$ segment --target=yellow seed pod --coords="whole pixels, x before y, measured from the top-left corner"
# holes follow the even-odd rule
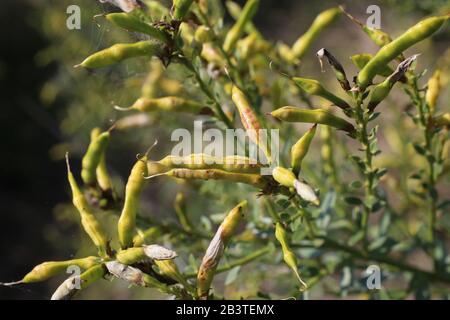
[[[208,62],[216,65],[219,67],[223,67],[227,64],[225,60],[220,53],[211,42],[209,42],[203,44],[201,53],[201,57],[204,59]]]
[[[301,168],[301,164],[308,151],[311,144],[313,138],[315,134],[317,125],[313,125],[291,148],[291,166],[295,175],[299,174]]]
[[[198,102],[186,99],[180,97],[170,96],[159,98],[139,98],[132,106],[127,108],[123,108],[116,106],[115,108],[120,111],[137,110],[143,112],[153,112],[157,111],[162,112],[181,112],[192,113],[196,114],[201,112],[204,108],[204,106]]]
[[[292,48],[293,55],[298,59],[301,59],[312,45],[313,42],[325,28],[331,24],[340,14],[340,8],[332,8],[327,10],[320,13],[315,19],[310,27],[307,32],[302,35],[294,44]]]
[[[289,188],[293,188],[294,187],[294,183],[296,180],[295,174],[291,171],[285,168],[281,167],[275,167],[272,172],[272,175],[275,180],[280,184],[284,186]]]
[[[440,78],[441,72],[437,69],[433,74],[428,81],[428,88],[426,92],[426,102],[429,108],[431,116],[432,114],[433,116],[435,112],[437,99],[438,99],[441,87],[440,82]]]
[[[195,32],[194,38],[196,42],[203,44],[204,43],[211,42],[213,39],[213,34],[210,28],[202,25],[200,26],[199,26]]]
[[[284,228],[281,223],[277,222],[275,230],[275,236],[282,248],[283,256],[285,263],[292,269],[298,280],[301,286],[300,290],[303,291],[307,289],[307,284],[302,280],[298,271],[298,265],[297,259],[294,253],[289,246],[287,234]]]
[[[450,113],[445,113],[441,115],[434,118],[434,122],[435,126],[439,127],[444,126],[450,126]]]

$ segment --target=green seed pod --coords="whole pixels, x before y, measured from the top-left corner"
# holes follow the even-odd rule
[[[229,13],[233,19],[238,20],[241,15],[242,11],[242,9],[239,4],[233,1],[228,0],[225,4],[227,9]],[[247,34],[256,33],[258,34],[260,38],[262,38],[261,34],[259,32],[252,22],[248,21],[245,26],[245,30]]]
[[[291,171],[288,169],[280,167],[275,167],[272,172],[272,175],[275,180],[276,181],[281,185],[282,185],[288,188],[294,188],[294,183],[296,180],[295,174]]]
[[[355,130],[352,124],[341,118],[334,115],[326,110],[320,109],[310,110],[293,107],[289,106],[286,106],[270,112],[272,116],[280,120],[288,122],[296,122],[313,123],[327,125],[342,130],[346,131],[351,134],[354,134]]]
[[[100,51],[93,54],[87,58],[80,64],[75,67],[81,66],[87,68],[99,68],[108,66],[114,64],[118,63],[126,59],[143,56],[159,56],[162,52],[162,47],[160,42],[154,41],[141,41],[136,43],[124,44],[116,44],[109,48]]]
[[[205,154],[193,154],[183,157],[173,156],[169,155],[157,162],[166,168],[170,169],[179,168],[183,168],[195,170],[218,169],[229,172],[242,173],[259,173],[262,167],[257,161],[257,160],[239,156],[215,157]]]
[[[165,21],[169,20],[170,13],[168,8],[163,5],[163,4],[158,1],[160,0],[145,0],[145,4],[147,7],[147,13],[150,17],[152,21]]]
[[[231,182],[248,184],[261,189],[265,189],[269,186],[267,180],[262,176],[258,174],[248,174],[227,172],[222,170],[216,169],[197,170],[185,169],[179,168],[181,169],[173,169],[164,173],[155,175],[146,178],[152,178],[156,176],[163,175],[170,176],[176,178],[190,180],[222,180]]]
[[[159,270],[160,274],[161,274],[174,280],[183,285],[186,289],[187,290],[192,293],[195,293],[195,289],[188,283],[183,275],[182,275],[177,266],[173,260],[156,260],[154,261]]]
[[[119,251],[116,255],[116,260],[121,263],[125,264],[130,265],[137,263],[144,260],[150,260],[154,261],[159,260],[168,260],[173,259],[177,257],[177,253],[174,251],[165,248],[159,245],[152,244],[154,245],[146,245],[142,247],[134,247]]]
[[[213,34],[210,28],[202,25],[203,26],[199,26],[195,32],[194,38],[196,42],[203,44],[204,43],[211,42],[213,39]]]
[[[333,69],[337,79],[339,82],[341,86],[345,91],[349,91],[351,88],[346,76],[345,70],[341,64],[329,51],[324,48],[321,48],[317,53],[322,70],[323,68],[323,58],[326,58],[328,62],[331,66]]]
[[[84,156],[82,160],[82,168],[81,175],[83,182],[87,185],[91,186],[95,185],[96,181],[96,170],[102,158],[109,143],[110,137],[109,131],[101,133],[96,139],[92,139]]]
[[[382,67],[386,66],[391,61],[400,55],[404,51],[415,44],[427,38],[437,31],[447,20],[449,16],[441,16],[437,17],[433,17],[423,20],[409,29],[400,36],[380,49],[377,53],[358,74],[357,79],[357,83],[361,91],[364,91],[366,87],[372,83],[372,80]]]
[[[364,67],[373,57],[373,55],[365,53],[366,54],[357,54],[350,57],[355,66],[360,70],[364,68]],[[392,74],[395,71],[387,65],[384,66],[377,71],[377,74],[382,76],[387,77]]]
[[[244,32],[246,27],[247,23],[251,21],[257,10],[259,6],[260,0],[248,0],[243,9],[242,12],[234,25],[228,32],[225,38],[223,46],[224,51],[228,53],[234,49],[237,42]]]
[[[184,193],[180,192],[178,192],[175,199],[174,206],[175,212],[181,225],[184,230],[188,232],[192,232],[195,229],[187,214],[186,207],[186,201]]]
[[[286,264],[292,269],[298,280],[301,286],[300,290],[304,292],[307,288],[307,284],[302,280],[298,271],[298,264],[297,259],[294,253],[289,246],[287,234],[284,228],[281,223],[277,222],[275,230],[275,236],[278,241],[282,247],[283,257]]]
[[[100,159],[100,160],[96,169],[96,180],[99,186],[102,190],[104,192],[110,195],[114,198],[113,189],[113,188],[110,176],[107,170],[105,158],[105,151],[104,149]],[[91,132],[91,141],[98,139],[101,134],[101,132],[99,128],[94,128]],[[87,175],[90,176],[90,174]]]
[[[315,134],[317,125],[315,124],[292,146],[291,151],[291,165],[293,172],[297,177],[301,169],[301,164],[308,151],[311,144],[313,138]]]
[[[197,294],[200,299],[207,299],[210,287],[218,265],[225,249],[225,248],[231,237],[235,232],[237,227],[243,216],[243,211],[247,206],[247,201],[243,201],[234,208],[232,209],[219,227],[215,235],[209,245],[198,271],[197,278]]]
[[[445,126],[448,127],[450,126],[450,113],[445,113],[441,115],[434,118],[434,125],[437,127]]]
[[[162,31],[138,19],[131,14],[125,13],[112,13],[106,15],[106,19],[118,26],[129,31],[142,33],[161,41],[165,43],[169,42],[169,37]]]
[[[118,229],[119,241],[123,249],[133,246],[133,238],[135,231],[135,225],[136,215],[139,208],[139,203],[142,190],[145,181],[144,176],[148,175],[147,166],[148,153],[151,148],[150,148],[145,155],[136,162],[132,169],[126,185],[124,205],[121,215],[118,222]]]
[[[101,259],[98,257],[91,256],[83,258],[63,261],[51,261],[42,263],[34,267],[30,272],[26,274],[22,280],[16,282],[8,283],[3,284],[6,285],[14,285],[22,283],[31,283],[44,281],[54,276],[67,271],[67,268],[71,266],[77,266],[84,270],[88,269],[97,264],[101,262]]]
[[[120,111],[137,110],[143,112],[153,112],[157,111],[164,112],[183,112],[197,114],[205,111],[205,106],[197,102],[178,97],[172,96],[167,97],[151,99],[153,98],[139,98],[131,107],[127,108],[123,108],[116,106],[115,108]]]
[[[395,72],[393,73],[381,83],[379,84],[372,90],[370,99],[368,105],[368,109],[372,112],[378,104],[384,100],[388,95],[396,82],[403,77],[410,66],[416,59],[418,55],[414,55],[405,60],[399,64]]]
[[[291,78],[295,83],[298,86],[307,93],[311,95],[319,96],[331,102],[340,108],[344,110],[350,108],[350,105],[346,102],[325,89],[319,81],[312,79],[303,78],[297,77]]]
[[[430,113],[432,116],[435,112],[437,99],[438,99],[441,87],[440,82],[440,74],[441,74],[439,70],[436,70],[430,78],[429,77],[428,84],[428,90],[427,88],[425,99],[427,104],[429,108]]]
[[[67,300],[72,298],[79,290],[84,289],[93,283],[100,279],[104,277],[107,271],[103,263],[92,267],[87,270],[78,276],[71,277],[64,281],[57,289],[52,295],[51,300]],[[79,283],[79,287],[76,285]]]
[[[374,43],[381,47],[391,42],[392,40],[390,36],[386,33],[379,29],[369,28],[366,24],[365,26],[362,22],[355,18],[347,12],[346,12],[342,6],[340,6],[340,8],[343,12],[350,20],[356,24],[371,38]]]
[[[310,27],[307,32],[302,35],[294,44],[292,48],[293,55],[298,59],[302,59],[306,52],[312,45],[313,41],[318,37],[320,33],[334,21],[335,21],[340,14],[339,8],[332,8],[327,10],[320,13],[315,19]]]
[[[84,195],[81,191],[70,169],[68,154],[66,154],[67,171],[69,183],[72,191],[73,197],[73,204],[77,209],[79,213],[81,218],[81,222],[84,229],[98,249],[100,257],[106,256],[109,252],[109,244],[106,235],[103,230],[99,222],[95,216],[90,212],[89,205]]]
[[[188,13],[193,2],[193,0],[173,0],[172,15],[172,17],[176,20],[182,20],[186,15]]]

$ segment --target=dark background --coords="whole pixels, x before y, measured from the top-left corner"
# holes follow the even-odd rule
[[[48,45],[48,41],[30,22],[32,15],[36,14],[36,6],[31,1],[21,0],[2,0],[0,7],[0,111],[1,145],[0,170],[1,174],[0,185],[0,281],[15,281],[29,271],[30,267],[45,260],[66,259],[69,253],[55,249],[51,242],[46,239],[45,231],[48,227],[59,228],[53,220],[52,211],[54,204],[68,200],[64,163],[50,160],[48,150],[54,145],[64,141],[65,137],[60,132],[58,122],[54,113],[66,107],[63,101],[56,108],[44,109],[40,104],[38,97],[42,85],[55,74],[56,66],[52,65],[43,68],[36,65],[33,58],[36,53]],[[264,0],[256,18],[256,24],[269,39],[279,39],[291,43],[309,25],[316,14],[322,10],[345,1],[316,1]],[[47,299],[51,290],[44,284],[13,288],[0,287],[0,299]],[[352,36],[344,41],[346,46],[361,46],[356,37],[351,38],[358,33],[353,26],[348,23],[339,30]],[[368,1],[346,1],[352,11],[364,14]],[[423,16],[429,13],[427,9],[421,8],[421,1],[412,2],[412,9],[406,14]],[[382,9],[386,11],[391,5],[383,4]],[[337,37],[336,45],[342,45]],[[69,231],[66,237],[72,237]]]

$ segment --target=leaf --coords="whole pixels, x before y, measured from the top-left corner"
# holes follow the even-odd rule
[[[358,189],[362,187],[363,185],[364,184],[360,181],[357,180],[353,181],[349,184],[350,189],[351,188],[354,189]]]
[[[381,113],[379,112],[374,112],[376,113],[372,113],[369,117],[368,121],[370,122],[376,119]]]
[[[349,204],[352,205],[361,205],[363,203],[361,199],[357,197],[352,196],[348,196],[347,198],[346,196],[344,200]]]
[[[228,272],[228,273],[225,280],[225,284],[226,286],[231,284],[236,280],[238,275],[241,268],[241,266],[237,266],[233,268]]]
[[[426,150],[421,146],[418,144],[414,143],[413,146],[416,152],[421,155],[425,155],[426,154]]]
[[[357,244],[358,242],[362,240],[364,236],[364,232],[361,230],[356,233],[351,237],[350,238],[347,243],[349,246],[353,246]]]

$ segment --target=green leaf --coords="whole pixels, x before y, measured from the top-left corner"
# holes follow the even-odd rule
[[[228,273],[225,280],[225,284],[226,286],[231,284],[236,280],[238,275],[241,268],[241,266],[237,266],[233,268],[228,272]]]
[[[349,184],[350,189],[351,188],[354,189],[358,189],[362,187],[363,185],[364,184],[360,181],[357,180],[353,181]]]
[[[421,146],[418,144],[414,143],[413,146],[416,152],[421,155],[425,155],[426,154],[426,150]]]
[[[352,196],[348,196],[347,198],[346,196],[344,200],[349,204],[352,205],[361,205],[363,203],[361,199],[357,197]]]

